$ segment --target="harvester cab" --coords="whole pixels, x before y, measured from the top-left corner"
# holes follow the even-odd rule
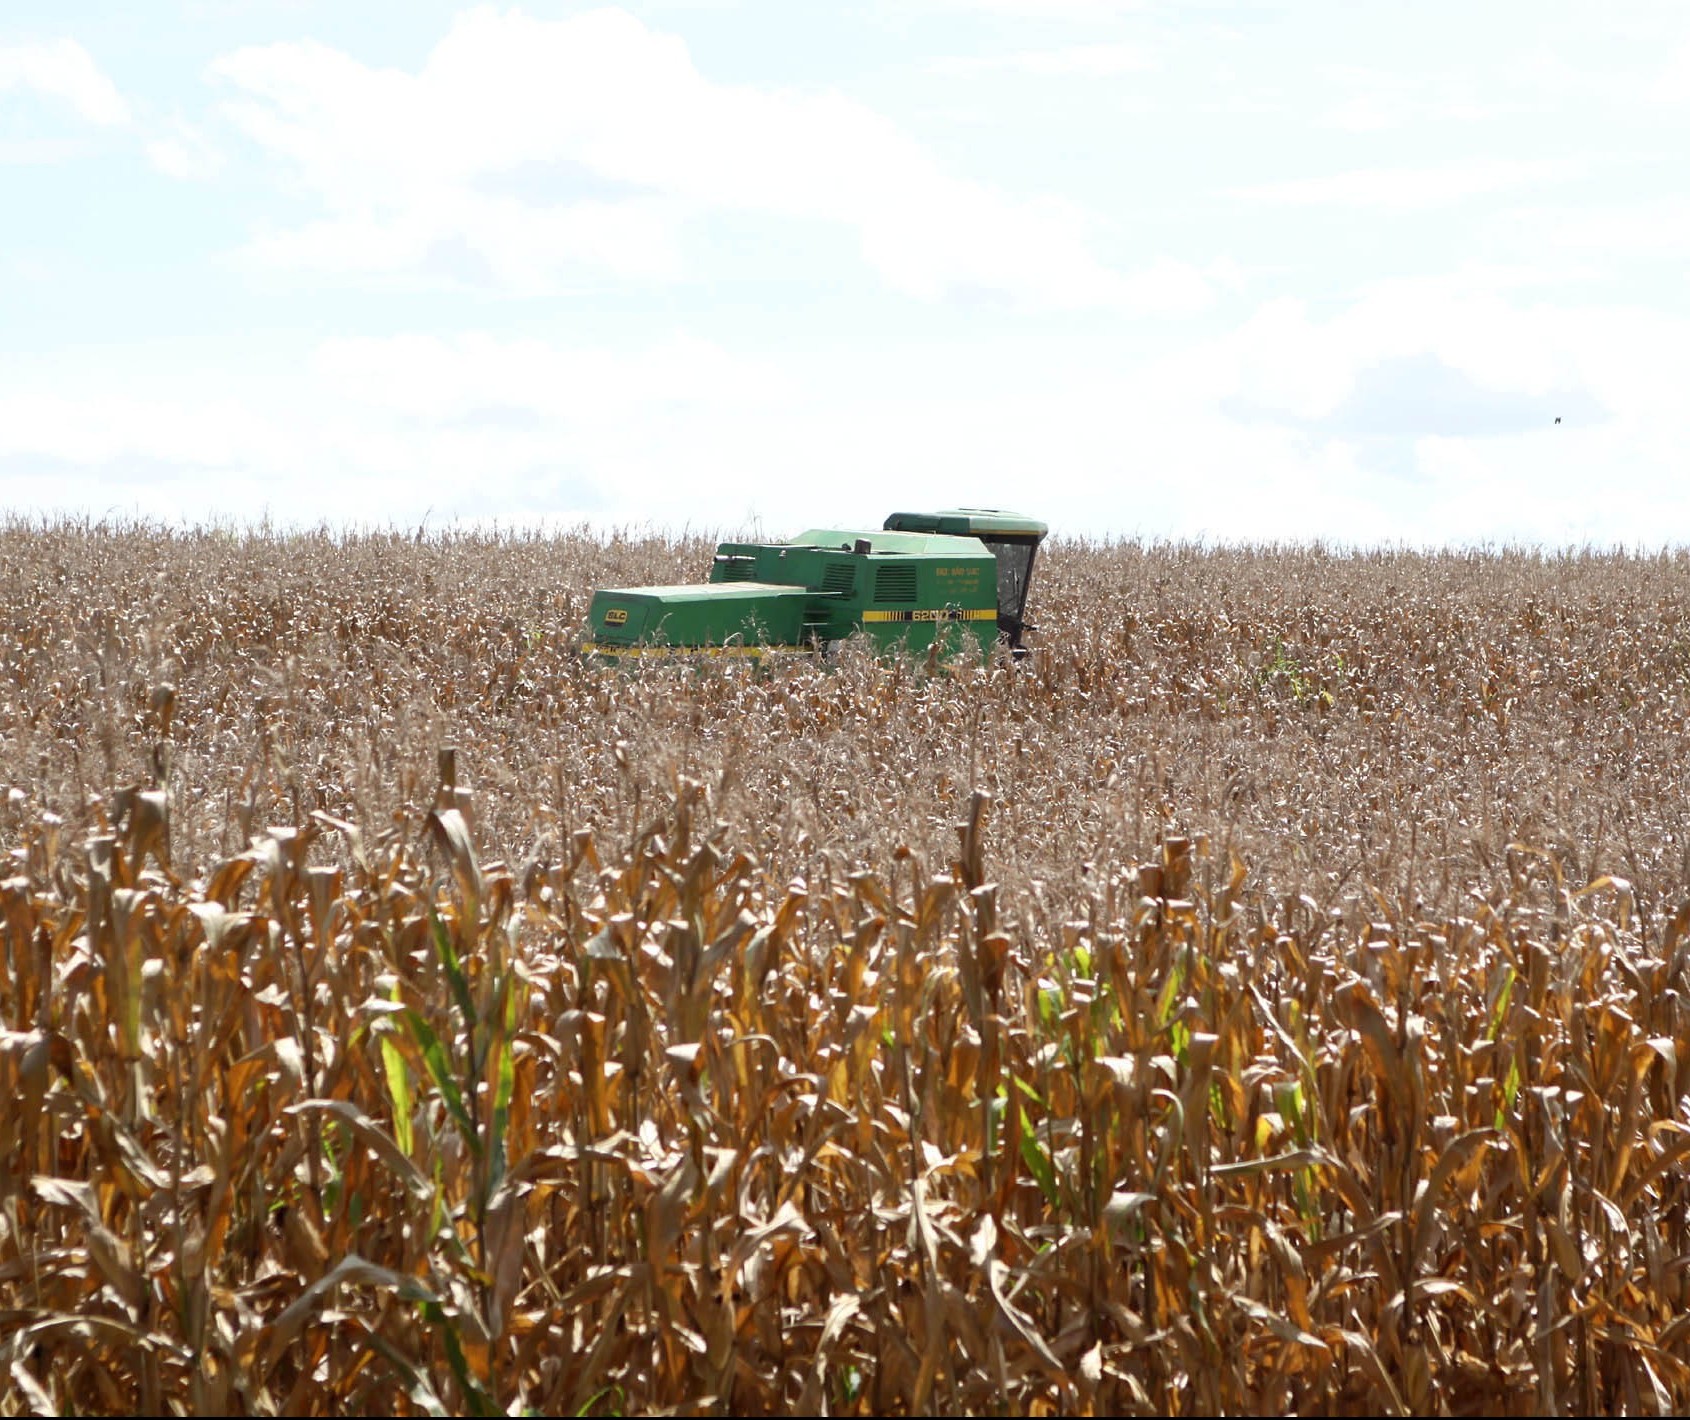
[[[772,651],[814,654],[858,632],[883,649],[987,652],[1000,643],[1021,657],[1027,598],[1034,556],[1047,531],[1044,523],[1000,510],[952,509],[933,513],[895,513],[878,530],[812,529],[785,543],[721,543],[704,585],[639,587],[596,591],[589,613],[589,637],[582,651],[604,659],[684,654],[761,656]]]
[[[977,537],[996,558],[997,622],[999,633],[1015,653],[1023,652],[1023,635],[1026,630],[1025,611],[1034,557],[1048,529],[1044,523],[1000,510],[967,508],[928,514],[894,513],[885,522],[886,529]]]

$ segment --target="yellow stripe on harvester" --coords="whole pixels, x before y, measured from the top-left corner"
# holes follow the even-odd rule
[[[997,620],[997,611],[992,608],[942,608],[895,611],[891,610],[867,610],[862,613],[862,619],[866,623],[977,621]]]
[[[622,657],[667,657],[722,656],[733,657],[756,656],[773,653],[815,655],[814,647],[784,644],[770,645],[741,645],[717,647],[659,646],[610,646],[588,642],[579,647],[582,654]]]

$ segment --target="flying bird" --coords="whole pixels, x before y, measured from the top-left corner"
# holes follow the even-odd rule
[[[1555,425],[1559,425],[1563,422],[1560,416],[1556,416],[1553,422]]]

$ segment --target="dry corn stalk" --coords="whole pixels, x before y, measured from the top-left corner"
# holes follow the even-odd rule
[[[566,862],[525,876],[478,860],[458,807],[433,810],[425,838],[315,867],[351,830],[328,822],[268,834],[196,886],[150,860],[146,818],[67,853],[32,829],[23,872],[5,881],[4,1115],[4,1354],[19,1405],[105,1411],[175,1404],[254,1411],[730,1408],[743,1411],[1194,1411],[1674,1410],[1686,1404],[1684,1125],[1682,923],[1654,953],[1612,916],[1618,882],[1570,898],[1560,922],[1492,912],[1443,922],[1378,922],[1360,937],[1240,913],[1238,870],[1217,901],[1202,889],[1203,845],[1171,837],[1108,908],[1101,896],[1053,942],[1015,930],[989,881],[990,802],[977,795],[944,872],[911,861],[905,882],[834,869],[780,886],[728,841],[703,786],[684,778],[627,847],[608,857],[584,834]]]

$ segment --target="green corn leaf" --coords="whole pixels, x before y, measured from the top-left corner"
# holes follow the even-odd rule
[[[442,1340],[450,1367],[464,1396],[468,1412],[477,1417],[496,1415],[500,1413],[487,1393],[471,1374],[455,1323],[437,1302],[423,1305],[424,1315],[436,1328]]]
[[[386,1031],[379,1037],[384,1072],[391,1100],[395,1141],[402,1153],[410,1157],[414,1151],[414,1141],[412,1117],[413,1105],[407,1070],[402,1053]]]
[[[1170,971],[1158,996],[1156,1007],[1157,1026],[1165,1028],[1171,1020],[1179,1002],[1179,993],[1184,983],[1185,971],[1183,963],[1176,962]]]
[[[478,1159],[482,1151],[479,1134],[465,1106],[461,1093],[452,1073],[445,1049],[428,1023],[415,1010],[406,1010],[405,1015],[408,1026],[422,1053],[425,1064],[465,1142]]]
[[[479,1021],[467,980],[449,936],[432,905],[428,911],[434,944],[447,976],[456,1002],[464,1018],[466,1027],[472,1040]]]
[[[1169,1035],[1172,1052],[1181,1065],[1189,1065],[1189,1053],[1188,1049],[1191,1033],[1190,1029],[1183,1022],[1176,1020],[1169,1027]]]
[[[367,1343],[385,1359],[401,1379],[411,1402],[422,1414],[444,1418],[449,1414],[424,1372],[420,1372],[391,1344],[371,1329],[366,1334]]]
[[[514,1093],[514,1052],[502,1032],[493,1046],[496,1062],[496,1082],[490,1144],[492,1164],[489,1188],[496,1187],[501,1181],[505,1170],[506,1158],[505,1142],[511,1103]]]
[[[389,1033],[390,1026],[384,1024],[378,1036],[384,1072],[392,1106],[395,1142],[407,1158],[413,1154],[414,1138],[412,1116],[414,1107],[410,1088],[409,1073],[402,1053]],[[395,981],[389,997],[397,1003],[400,999],[400,986]]]
[[[1522,1081],[1517,1054],[1511,1062],[1509,1072],[1504,1085],[1504,1104],[1496,1112],[1494,1124],[1499,1131],[1505,1127],[1506,1116],[1515,1106]]]
[[[1507,969],[1503,987],[1499,994],[1485,1038],[1493,1042],[1497,1040],[1509,1005],[1517,974],[1512,966]]]
[[[1034,1127],[1025,1115],[1020,1115],[1020,1150],[1023,1160],[1052,1207],[1059,1206],[1059,1197],[1055,1173],[1049,1154],[1039,1142]]]

